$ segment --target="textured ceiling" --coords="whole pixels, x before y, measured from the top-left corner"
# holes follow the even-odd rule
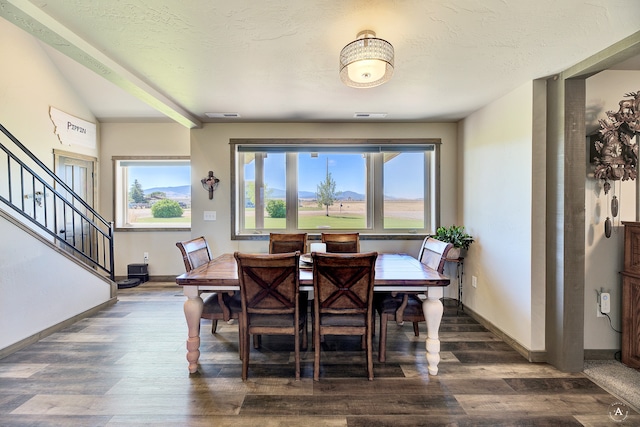
[[[52,59],[73,84],[99,121],[167,117],[191,127],[215,120],[205,117],[206,112],[240,113],[240,121],[353,121],[355,112],[387,113],[385,121],[456,121],[528,81],[556,74],[640,30],[640,1],[636,0],[396,0],[274,0],[270,1],[240,0],[149,0],[89,1],[0,0],[0,15],[41,39]],[[372,89],[355,89],[344,86],[338,76],[338,54],[362,29],[371,29],[395,46],[395,76],[386,84]],[[638,61],[628,63],[626,67],[637,67]]]

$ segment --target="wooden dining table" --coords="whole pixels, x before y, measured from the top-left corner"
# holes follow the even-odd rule
[[[439,329],[443,313],[443,306],[440,299],[444,296],[444,288],[450,284],[450,279],[425,265],[410,255],[399,253],[380,253],[376,262],[374,292],[391,292],[422,293],[426,295],[423,306],[427,328],[426,346],[428,370],[431,375],[437,375],[440,358],[440,350]],[[203,309],[203,301],[200,294],[207,291],[234,291],[239,289],[237,265],[233,254],[226,253],[193,270],[176,277],[176,283],[183,288],[183,292],[187,299],[184,304],[184,311],[188,329],[188,337],[186,342],[188,367],[190,373],[197,372],[200,353],[200,321]],[[300,269],[300,291],[313,291],[313,275],[311,266],[302,265]]]

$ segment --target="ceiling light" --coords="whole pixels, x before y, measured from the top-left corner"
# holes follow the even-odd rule
[[[392,45],[385,40],[381,39],[375,37],[375,32],[369,30],[365,30],[358,33],[356,40],[346,45],[342,50],[340,54],[340,75],[342,82],[348,86],[358,88],[366,88],[378,86],[390,80],[394,69],[394,50]]]

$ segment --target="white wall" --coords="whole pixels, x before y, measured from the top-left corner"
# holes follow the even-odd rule
[[[100,176],[101,187],[101,215],[110,220],[114,220],[113,205],[113,156],[190,156],[189,129],[177,123],[103,123],[101,127]],[[115,273],[117,277],[127,277],[127,264],[142,263],[144,251],[149,253],[149,276],[175,276],[184,273],[184,266],[178,248],[174,245],[177,241],[189,239],[192,233],[182,231],[122,231],[114,233]],[[202,218],[202,212],[198,215]]]
[[[532,183],[534,146],[532,142],[533,102],[533,83],[530,82],[468,116],[461,124],[462,161],[461,172],[461,213],[458,219],[476,239],[468,252],[465,265],[464,303],[527,349],[535,351],[544,349],[544,325],[536,324],[535,319],[543,319],[544,307],[532,303],[532,226],[533,196]],[[471,276],[477,276],[477,289],[471,286]],[[536,281],[536,286],[545,286]]]
[[[4,19],[0,18],[0,56],[4,62],[0,70],[0,123],[44,163],[52,169],[53,163],[52,149],[57,149],[97,157],[98,149],[91,149],[80,146],[62,145],[54,133],[54,126],[49,116],[49,108],[53,107],[74,116],[96,124],[95,118],[69,86],[68,82],[46,55],[39,42],[34,38]]]
[[[623,228],[622,221],[636,221],[636,181],[612,182],[612,187],[608,195],[604,195],[603,182],[593,178],[594,164],[588,164],[585,191],[585,233],[586,237],[585,248],[585,292],[584,299],[585,311],[584,316],[585,328],[584,335],[585,349],[620,349],[620,335],[612,329],[607,318],[596,316],[596,291],[602,289],[611,293],[611,317],[613,326],[620,331],[621,299],[621,280],[619,273],[623,268]],[[587,133],[596,132],[599,128],[598,119],[606,119],[606,111],[617,111],[620,100],[628,98],[624,94],[640,90],[640,71],[604,71],[586,79],[586,91]],[[611,199],[614,194],[618,197],[620,204],[620,215],[616,218],[612,218],[610,209]],[[608,215],[612,219],[614,227],[610,239],[604,236],[604,223]]]
[[[0,234],[4,242],[12,242],[0,245],[0,350],[7,347],[105,302],[110,299],[111,287],[110,283],[95,277],[92,273],[51,248],[35,237],[26,232],[0,215]]]
[[[94,307],[109,300],[111,288],[104,280],[89,273],[2,217],[0,221],[0,233],[3,243],[0,247],[0,349],[5,347],[44,329]],[[95,118],[72,90],[64,78],[51,62],[35,39],[4,19],[0,19],[0,57],[4,59],[0,71],[0,123],[19,140],[46,165],[53,168],[53,148],[90,156],[97,157],[97,149],[90,149],[74,146],[62,146],[54,132],[54,126],[49,117],[50,106],[87,121],[95,122]],[[14,151],[15,147],[2,135],[2,142]]]

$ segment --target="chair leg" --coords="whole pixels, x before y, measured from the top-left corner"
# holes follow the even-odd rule
[[[419,326],[418,322],[413,322],[413,326],[414,334],[417,338],[419,335]]]
[[[242,365],[242,380],[245,381],[247,380],[248,374],[249,355],[250,351],[250,334],[248,330],[243,333],[244,342],[242,348],[243,348]]]
[[[321,349],[320,340],[320,333],[318,329],[319,328],[315,328],[313,340],[314,340],[314,345],[315,349],[314,354],[314,381],[319,381],[319,376],[320,354]]]
[[[366,335],[366,346],[367,366],[368,378],[371,382],[374,378],[372,349],[373,345],[372,340],[372,332],[369,328]]]
[[[294,349],[295,369],[295,377],[296,381],[300,381],[300,335],[297,330],[294,335],[294,343],[295,351]]]
[[[302,330],[302,350],[305,351],[308,349],[308,324],[307,326],[308,321],[306,319],[305,321]]]
[[[238,333],[238,344],[239,358],[242,360],[244,356],[244,349],[243,351],[244,343],[243,328],[242,323],[242,319],[240,316],[238,319],[238,325],[239,329]]]
[[[259,349],[261,346],[261,335],[254,335],[253,337],[253,341],[254,347],[255,349]]]
[[[213,318],[212,323],[211,333],[214,334],[216,333],[217,325],[217,321],[218,320],[214,319]]]
[[[379,362],[386,362],[386,348],[387,330],[387,326],[388,316],[385,314],[380,314],[380,326],[379,349]]]

